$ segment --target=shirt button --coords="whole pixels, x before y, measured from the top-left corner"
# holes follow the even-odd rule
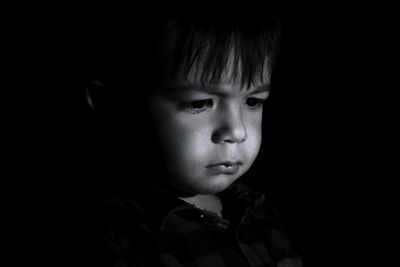
[[[200,217],[203,218],[204,216],[205,215],[201,214]]]

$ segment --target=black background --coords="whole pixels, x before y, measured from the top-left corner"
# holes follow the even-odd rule
[[[341,266],[352,263],[383,261],[391,253],[385,248],[383,254],[377,254],[387,243],[379,238],[392,231],[387,214],[394,212],[389,206],[392,202],[391,187],[387,184],[394,177],[388,165],[394,162],[392,137],[395,126],[393,97],[394,85],[391,81],[393,71],[391,39],[395,33],[390,8],[382,5],[281,5],[280,10],[283,29],[281,62],[275,74],[272,93],[265,109],[263,147],[251,173],[257,175],[257,179],[249,179],[249,183],[267,193],[274,199],[284,220],[303,248],[305,266]],[[93,37],[89,26],[92,13],[109,15],[107,8],[67,6],[36,7],[35,11],[29,8],[12,16],[7,24],[10,63],[8,69],[17,72],[10,76],[13,81],[9,87],[13,97],[8,103],[6,117],[10,124],[5,129],[10,133],[5,140],[7,147],[7,177],[11,184],[6,204],[11,209],[11,231],[12,247],[16,247],[16,260],[38,260],[42,263],[61,264],[74,260],[73,247],[80,239],[75,229],[79,203],[89,185],[84,178],[91,173],[85,166],[87,127],[87,108],[84,103],[81,78],[85,71],[83,47],[89,35]]]

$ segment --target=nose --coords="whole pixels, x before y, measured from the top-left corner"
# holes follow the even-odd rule
[[[247,132],[243,117],[242,110],[232,107],[218,114],[219,115],[217,126],[214,131],[212,135],[212,141],[215,143],[241,143],[247,140]]]

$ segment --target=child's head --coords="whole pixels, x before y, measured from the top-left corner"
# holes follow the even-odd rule
[[[251,16],[238,17],[231,13],[218,13],[199,16],[171,16],[164,19],[147,38],[139,50],[141,68],[136,67],[143,79],[140,83],[140,93],[135,93],[136,99],[125,96],[121,103],[136,105],[138,100],[145,104],[152,119],[151,126],[160,146],[160,150],[154,150],[150,152],[160,154],[165,163],[166,170],[165,177],[170,185],[184,193],[193,194],[213,194],[224,190],[246,172],[251,166],[257,156],[261,145],[262,105],[269,95],[271,73],[277,46],[278,32],[277,22],[271,13],[263,12],[264,18],[254,12]],[[154,169],[159,167],[159,157],[154,163]]]

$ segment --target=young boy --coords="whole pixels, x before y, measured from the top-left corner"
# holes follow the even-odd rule
[[[259,14],[253,13],[248,17],[234,13],[215,12],[189,16],[171,15],[156,19],[143,34],[132,31],[137,44],[133,48],[137,52],[130,65],[135,65],[128,76],[118,72],[119,82],[112,84],[98,80],[87,86],[87,100],[92,109],[107,113],[111,108],[101,104],[110,100],[109,94],[102,98],[102,91],[109,89],[116,98],[118,116],[108,115],[113,124],[113,131],[121,134],[116,141],[120,154],[122,150],[139,155],[141,160],[129,156],[130,161],[125,159],[123,176],[130,179],[118,177],[119,188],[113,194],[93,203],[86,219],[87,231],[91,233],[86,244],[89,256],[85,265],[102,266],[302,266],[296,245],[280,224],[278,215],[262,194],[254,191],[239,183],[238,179],[247,172],[256,158],[261,144],[263,103],[268,97],[270,90],[270,80],[276,52],[279,29],[275,16],[267,10]],[[143,172],[130,172],[139,167]]]

